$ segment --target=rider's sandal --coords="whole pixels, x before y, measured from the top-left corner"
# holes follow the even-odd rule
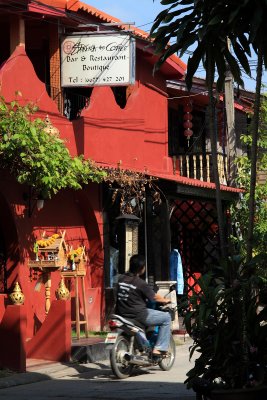
[[[165,355],[169,352],[168,351],[156,350],[157,351],[153,350],[152,354],[155,355]]]
[[[161,351],[158,353],[159,352],[155,353],[152,353],[152,358],[153,362],[159,363],[157,362],[159,362],[163,359],[168,357],[168,351]]]

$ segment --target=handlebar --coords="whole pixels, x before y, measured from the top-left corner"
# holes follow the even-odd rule
[[[172,307],[171,304],[167,304],[162,306],[161,307],[160,305],[159,310],[165,312],[169,312],[169,313],[171,316],[172,321],[176,320],[175,319],[175,315],[177,310],[177,306]]]
[[[176,308],[175,304],[174,306],[172,306],[173,302],[172,304],[171,302],[167,304],[163,304],[158,307],[162,310],[172,309]]]

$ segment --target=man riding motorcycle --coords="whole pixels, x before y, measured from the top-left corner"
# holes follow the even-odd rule
[[[159,326],[159,332],[156,343],[153,350],[153,356],[157,357],[167,352],[169,347],[171,331],[170,327],[171,323],[171,317],[169,313],[146,307],[148,302],[157,302],[167,304],[171,302],[170,300],[163,297],[159,294],[154,292],[144,280],[139,277],[145,273],[145,258],[140,255],[134,255],[130,258],[129,271],[119,277],[117,287],[116,313],[127,319],[133,319],[145,326]]]

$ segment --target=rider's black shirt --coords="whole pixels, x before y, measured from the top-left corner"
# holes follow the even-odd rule
[[[125,274],[120,276],[118,280],[117,297],[116,312],[123,317],[142,321],[143,317],[146,313],[147,304],[147,300],[153,301],[155,296],[155,292],[150,288],[146,282],[137,276],[130,273]]]

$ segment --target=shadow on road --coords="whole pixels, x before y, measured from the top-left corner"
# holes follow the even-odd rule
[[[109,366],[98,362],[96,365],[83,366],[83,372],[79,372],[80,366],[76,369],[71,371],[69,376],[59,377],[53,377],[43,374],[35,373],[31,373],[31,381],[26,382],[25,377],[27,374],[16,374],[17,386],[7,387],[0,386],[0,398],[7,400],[29,400],[58,400],[71,399],[118,400],[154,400],[158,399],[179,400],[184,400],[195,399],[194,393],[187,390],[183,383],[175,380],[175,376],[169,372],[164,372],[155,367],[148,369],[136,369],[134,375],[129,378],[122,380],[118,380],[113,376]]]

